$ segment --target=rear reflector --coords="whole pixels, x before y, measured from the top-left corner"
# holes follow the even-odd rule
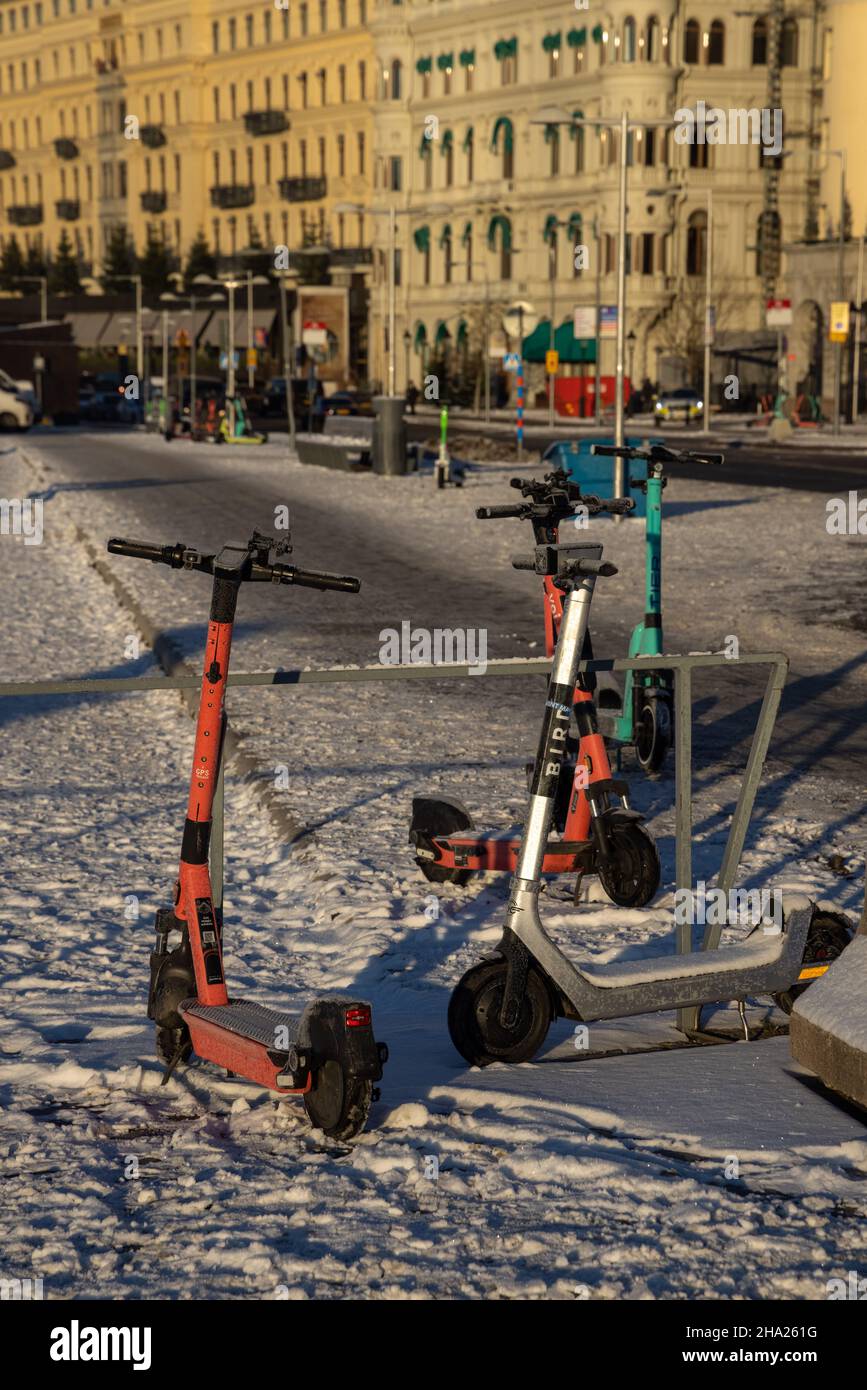
[[[369,1006],[355,1006],[345,1011],[345,1023],[347,1027],[369,1027],[371,1024],[371,1011]]]

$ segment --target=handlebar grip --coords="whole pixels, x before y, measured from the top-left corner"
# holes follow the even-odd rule
[[[598,444],[592,444],[590,449],[591,455],[598,456],[611,456],[632,457],[634,449],[630,446],[622,446]]]
[[[605,561],[582,560],[576,561],[576,567],[579,572],[585,574],[603,577],[609,577],[618,574],[618,568],[613,563]]]
[[[183,544],[179,542],[175,545],[161,545],[157,543],[121,538],[110,538],[107,543],[107,549],[109,553],[147,560],[152,562],[173,565],[175,556],[180,556],[184,550]],[[177,559],[177,567],[181,564],[180,558]]]
[[[518,570],[528,570],[534,572],[536,571],[536,564],[535,557],[513,556],[511,561],[512,567]]]
[[[688,456],[689,460],[697,463],[717,466],[718,465],[723,465],[725,461],[725,454],[706,454],[690,453]]]
[[[602,509],[612,514],[631,514],[635,509],[635,502],[633,498],[615,498],[602,500]]]
[[[356,593],[360,590],[361,582],[358,578],[303,570],[294,566],[282,565],[262,565],[254,564],[252,568],[252,576],[254,580],[319,589]]]
[[[477,519],[521,518],[524,514],[524,506],[520,505],[514,505],[510,506],[502,505],[503,506],[482,507],[476,508],[476,515]]]

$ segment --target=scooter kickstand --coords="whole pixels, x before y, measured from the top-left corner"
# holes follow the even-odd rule
[[[745,1002],[743,998],[736,1001],[744,1036],[744,1040],[750,1042],[750,1036],[749,1029],[746,1017]]]
[[[167,1065],[162,1078],[160,1085],[165,1086],[171,1078],[174,1071],[183,1057],[184,1046],[182,1042],[176,1050],[170,1061]]]

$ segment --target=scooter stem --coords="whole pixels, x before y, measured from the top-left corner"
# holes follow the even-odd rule
[[[544,721],[534,767],[528,812],[514,876],[507,929],[516,906],[516,893],[523,889],[538,892],[542,864],[553,814],[555,797],[571,721],[577,670],[589,619],[589,611],[595,585],[595,575],[585,575],[571,585],[566,597],[547,695]]]

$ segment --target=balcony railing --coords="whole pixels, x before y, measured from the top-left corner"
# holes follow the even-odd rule
[[[61,199],[55,202],[55,212],[58,219],[65,221],[75,221],[79,219],[80,215],[80,201],[77,199]]]
[[[289,129],[290,122],[287,115],[284,111],[276,109],[266,109],[244,113],[244,122],[247,133],[253,136],[262,136],[280,133]]]
[[[222,209],[242,208],[251,206],[255,200],[255,189],[253,184],[222,184],[210,187],[210,200],[212,206]]]
[[[372,264],[372,249],[368,247],[344,247],[330,249],[330,263],[336,267],[345,267],[363,264]]]
[[[147,190],[141,192],[140,199],[142,211],[153,214],[158,214],[166,211],[167,203],[167,192],[159,190]]]
[[[146,146],[150,148],[158,148],[167,144],[167,139],[163,127],[158,124],[146,124],[140,127],[139,133],[141,142]]]
[[[32,226],[40,224],[43,220],[43,204],[10,205],[7,209],[7,216],[10,223],[17,226]]]
[[[293,202],[304,202],[320,200],[326,196],[327,188],[327,180],[325,176],[315,177],[280,178],[278,185],[280,196],[284,201]]]
[[[77,158],[79,154],[79,150],[75,141],[69,138],[62,137],[54,140],[54,147],[56,155],[63,160],[69,160]]]
[[[15,157],[11,151],[6,149],[0,149],[0,170],[7,170],[15,167],[16,163]]]

